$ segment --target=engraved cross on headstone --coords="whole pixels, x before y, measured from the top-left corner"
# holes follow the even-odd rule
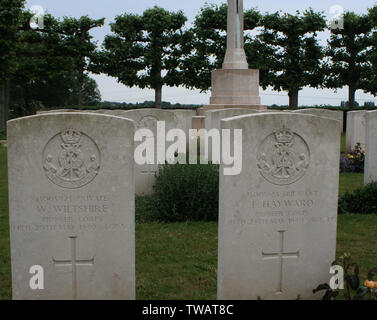
[[[77,260],[76,241],[77,237],[75,236],[70,236],[71,244],[71,259],[69,260],[57,260],[53,258],[54,265],[58,267],[64,267],[68,266],[72,268],[72,297],[75,301],[77,298],[77,267],[82,266],[94,266],[94,256],[92,259],[86,260]]]
[[[284,252],[284,235],[286,231],[278,231],[280,236],[280,244],[279,242],[280,247],[279,252],[273,253],[266,253],[262,251],[263,260],[278,259],[278,278],[277,293],[282,293],[283,283],[283,264],[284,258],[298,258],[299,256],[299,250],[295,252]]]

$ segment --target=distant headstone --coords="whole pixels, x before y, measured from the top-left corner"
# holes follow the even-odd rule
[[[221,120],[227,118],[242,115],[259,113],[261,111],[250,109],[239,109],[235,108],[233,109],[228,109],[214,110],[206,111],[205,114],[206,119],[205,120],[205,127],[207,131],[208,131],[215,128],[216,129],[220,129],[221,125]]]
[[[346,151],[351,152],[354,148],[357,143],[360,143],[363,148],[365,147],[365,118],[367,111],[363,110],[359,111],[353,111],[347,113],[347,121],[346,144]]]
[[[183,110],[175,109],[177,110],[172,110],[175,116],[176,122],[176,128],[184,131],[186,135],[187,141],[186,139],[187,147],[189,144],[189,130],[192,129],[192,117],[196,116],[196,111],[194,110]]]
[[[165,130],[166,134],[170,129],[176,128],[177,119],[172,111],[157,109],[137,109],[133,110],[125,111],[118,115],[135,121],[136,129],[149,129],[153,133],[154,155],[153,164],[145,164],[143,165],[135,164],[135,170],[136,192],[137,195],[149,195],[153,193],[153,187],[155,183],[155,178],[158,171],[159,165],[157,162],[157,122],[165,122]],[[135,148],[137,148],[142,142],[135,142]],[[167,143],[165,147],[168,147]]]
[[[133,147],[134,126],[133,122],[117,117],[84,113],[56,113],[22,118],[8,122],[8,154],[12,279],[13,298],[18,300],[53,299],[135,299],[134,185],[134,170]],[[43,290],[32,289],[38,275],[44,279]],[[44,274],[32,274],[41,267]]]
[[[306,109],[302,109],[294,111],[292,112],[297,113],[301,113],[310,114],[314,115],[328,118],[339,121],[341,124],[341,129],[343,132],[343,118],[344,114],[343,111],[331,110],[324,109],[318,108],[308,108]]]
[[[240,175],[234,176],[224,175],[224,166],[220,165],[219,236],[218,299],[232,299],[253,300],[259,297],[264,300],[275,299],[295,299],[299,296],[303,299],[319,298],[313,295],[312,290],[320,284],[329,282],[330,278],[329,269],[335,257],[336,240],[340,142],[339,135],[340,125],[338,121],[309,115],[286,113],[264,113],[230,118],[222,120],[222,129],[242,128],[242,171]]]
[[[122,109],[117,110],[105,109],[100,109],[102,110],[97,110],[93,111],[93,112],[101,114],[105,114],[110,115],[117,116],[125,112],[125,110],[120,110]]]
[[[37,115],[44,114],[54,113],[67,112],[78,112],[78,110],[74,109],[56,109],[58,110],[53,110],[41,111],[37,111],[36,113]]]
[[[220,130],[221,126],[221,120],[227,118],[242,115],[259,113],[259,110],[247,109],[241,109],[234,108],[230,109],[210,110],[205,112],[205,128],[208,134],[210,130],[215,129]],[[213,138],[210,136],[208,136],[207,139],[203,139],[204,148],[208,147],[208,160],[217,163],[216,159],[212,159],[213,149],[214,145],[213,144]],[[221,146],[220,148],[220,155],[221,153]],[[233,147],[230,148],[233,150]]]
[[[366,113],[366,144],[365,167],[364,180],[365,184],[371,183],[373,182],[377,182],[377,160],[376,162],[377,156],[377,111],[371,111]]]

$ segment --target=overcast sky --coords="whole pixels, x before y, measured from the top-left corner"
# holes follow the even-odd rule
[[[157,5],[171,11],[183,10],[191,24],[201,7],[206,3],[222,4],[226,0],[191,0],[187,1],[177,0],[75,0],[27,0],[25,7],[29,8],[34,5],[40,5],[48,12],[55,16],[60,17],[66,16],[79,17],[83,15],[88,15],[92,18],[106,18],[105,27],[91,31],[94,38],[101,44],[106,34],[110,33],[109,23],[113,21],[115,16],[127,12],[140,14],[147,9]],[[244,0],[245,9],[254,7],[259,9],[262,13],[267,12],[275,12],[281,10],[285,12],[293,13],[297,10],[304,10],[311,7],[316,11],[323,11],[327,17],[331,17],[330,8],[335,5],[340,5],[346,10],[358,13],[366,13],[367,9],[375,5],[377,1],[367,0],[341,0],[337,1],[321,0],[291,0],[287,1],[275,0]],[[99,86],[103,100],[126,102],[142,102],[146,100],[154,100],[154,92],[150,90],[130,88],[118,83],[115,78],[108,77],[104,75],[93,75]],[[331,90],[319,90],[306,88],[300,92],[299,105],[331,104],[339,105],[342,100],[347,100],[348,92],[346,88],[339,90],[335,93]],[[173,88],[163,87],[163,100],[174,103],[193,104],[208,104],[210,93],[201,93],[196,90],[189,90],[182,88]],[[271,90],[261,91],[262,103],[267,105],[274,104],[288,104],[288,98],[286,92],[276,92]],[[359,90],[356,96],[358,102],[362,104],[366,101],[373,101],[377,103],[377,99]],[[324,42],[328,34],[321,34],[321,38]]]

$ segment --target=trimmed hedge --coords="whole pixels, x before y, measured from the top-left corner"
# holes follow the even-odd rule
[[[358,189],[351,193],[347,193],[340,197],[338,206],[339,210],[339,214],[351,213],[358,214],[377,214],[377,182],[375,182],[364,186]]]
[[[160,167],[154,188],[155,193],[153,197],[155,208],[155,219],[159,221],[168,222],[201,221],[218,221],[219,181],[219,166],[212,164],[203,165],[199,164],[195,165],[185,164],[166,164]]]

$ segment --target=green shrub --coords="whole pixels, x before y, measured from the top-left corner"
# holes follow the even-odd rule
[[[136,196],[135,199],[135,217],[136,223],[146,223],[153,222],[155,219],[155,213],[154,198],[151,196]]]
[[[6,134],[5,130],[0,130],[0,140],[6,140]]]
[[[375,182],[364,186],[358,189],[351,193],[347,193],[340,197],[338,206],[339,208],[339,214],[349,213],[372,214],[377,213],[377,182]]]
[[[199,164],[195,165],[184,164],[168,164],[161,166],[154,187],[155,195],[154,193],[155,216],[156,220],[167,222],[200,221],[218,221],[219,176],[219,166],[211,164],[203,165]]]

